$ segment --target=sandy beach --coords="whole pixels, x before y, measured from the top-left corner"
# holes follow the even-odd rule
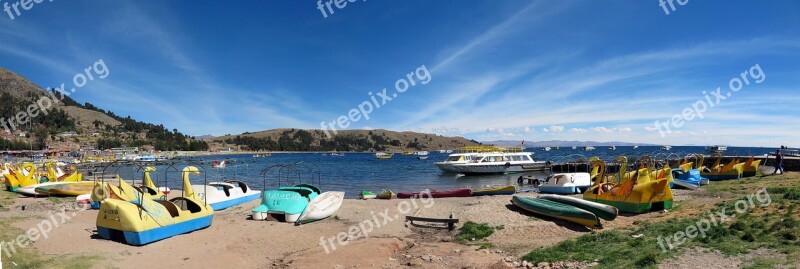
[[[205,267],[234,268],[406,268],[410,266],[424,268],[508,268],[516,263],[521,266],[520,257],[535,249],[552,246],[560,242],[597,231],[571,223],[524,213],[510,203],[511,196],[492,196],[486,197],[421,200],[346,200],[335,216],[322,221],[300,226],[284,223],[257,221],[251,219],[249,211],[260,203],[255,201],[215,213],[213,224],[209,228],[170,238],[140,247],[129,246],[121,243],[100,239],[95,235],[97,210],[73,210],[68,198],[23,198],[5,197],[13,200],[13,205],[0,214],[0,218],[14,227],[16,233],[31,229],[52,216],[61,219],[60,210],[67,207],[64,217],[69,218],[51,229],[46,238],[40,238],[29,247],[45,257],[70,257],[89,260],[91,268],[140,268],[154,265],[167,268]],[[644,222],[656,222],[692,216],[709,209],[718,202],[731,199],[734,195],[700,189],[695,191],[675,190],[676,203],[680,205],[678,210],[634,215],[624,215],[611,222],[604,222],[603,230],[623,229],[637,226]],[[464,243],[455,241],[458,231],[449,231],[443,227],[411,225],[405,222],[401,212],[420,217],[445,218],[452,214],[463,223],[469,221],[503,227],[484,240]],[[665,265],[689,268],[701,261],[727,261],[719,263],[719,268],[729,267],[732,261],[712,252],[698,250],[689,252]],[[362,234],[339,243],[334,237],[368,220],[379,225],[369,230],[368,239]],[[592,261],[571,261],[573,267],[591,267],[597,264]],[[478,244],[491,243],[494,248],[478,250]],[[44,264],[43,267],[60,267],[56,264]],[[519,194],[534,197],[535,193]],[[17,196],[6,192],[6,196]]]

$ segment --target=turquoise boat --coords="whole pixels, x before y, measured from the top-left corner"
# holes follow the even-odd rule
[[[320,195],[320,189],[310,185],[301,184],[289,187],[281,187],[276,190],[272,190],[263,192],[261,204],[252,210],[254,220],[278,220],[288,222],[295,222],[299,219],[300,215],[304,212],[310,201]]]
[[[252,210],[254,220],[264,220],[288,222],[299,224],[311,222],[329,217],[337,211],[344,198],[344,192],[321,192],[319,187],[321,184],[319,168],[316,164],[300,162],[299,163],[274,165],[267,168],[262,172],[265,188],[268,175],[278,178],[277,189],[262,192],[261,204]],[[306,181],[317,183],[317,185],[302,184],[304,174],[310,174],[310,180],[306,178]],[[288,182],[296,182],[301,183],[290,186],[281,186],[284,180]]]

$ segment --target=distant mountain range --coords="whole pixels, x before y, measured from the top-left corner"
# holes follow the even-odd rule
[[[571,141],[552,140],[548,141],[525,141],[523,146],[527,148],[536,147],[570,147],[575,146],[579,147],[588,146],[660,146],[660,145],[641,143],[635,143],[615,141],[607,142],[585,141]],[[499,140],[495,141],[482,141],[481,143],[486,145],[509,146],[521,146],[522,141],[517,140]]]

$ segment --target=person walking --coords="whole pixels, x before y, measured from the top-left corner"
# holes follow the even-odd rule
[[[776,157],[775,170],[772,175],[775,175],[780,169],[781,173],[779,174],[783,175],[784,174],[784,170],[782,166],[783,157],[780,149],[778,149],[775,154]]]

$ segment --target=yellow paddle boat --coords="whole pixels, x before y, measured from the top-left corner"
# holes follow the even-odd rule
[[[755,158],[751,156],[744,164],[743,169],[743,177],[751,177],[756,176],[760,166],[762,160],[755,160]]]
[[[48,182],[82,182],[82,175],[75,170],[69,173],[65,173],[59,168],[55,162],[47,162],[45,165],[47,172],[47,176]]]
[[[99,237],[110,240],[121,240],[127,244],[139,246],[178,235],[206,228],[211,225],[213,218],[213,211],[212,207],[199,199],[192,188],[189,174],[200,175],[198,168],[193,166],[184,167],[182,172],[183,196],[171,199],[168,201],[151,199],[143,195],[121,179],[119,187],[108,184],[106,198],[102,201],[96,222]]]
[[[585,200],[596,202],[613,206],[619,208],[620,211],[634,213],[642,213],[654,210],[667,209],[671,208],[673,203],[673,196],[672,191],[669,187],[669,180],[671,173],[661,172],[666,170],[666,168],[655,172],[655,178],[651,168],[645,167],[631,173],[626,172],[628,163],[627,158],[621,155],[617,160],[621,166],[619,173],[616,180],[612,180],[613,176],[606,178],[606,166],[604,162],[596,157],[592,157],[589,161],[597,173],[594,184],[583,196]],[[664,178],[657,178],[663,173]]]
[[[36,168],[34,164],[30,163],[24,163],[17,167],[6,164],[6,169],[8,169],[8,174],[3,175],[6,188],[10,191],[15,191],[21,187],[25,187],[37,184],[39,183],[38,178],[36,178]]]
[[[715,153],[710,156],[717,159],[715,163],[711,168],[706,168],[701,171],[701,176],[708,179],[712,181],[728,180],[735,179],[741,179],[744,172],[744,168],[745,164],[736,159],[725,165],[721,164],[722,159],[722,155],[718,153]]]

